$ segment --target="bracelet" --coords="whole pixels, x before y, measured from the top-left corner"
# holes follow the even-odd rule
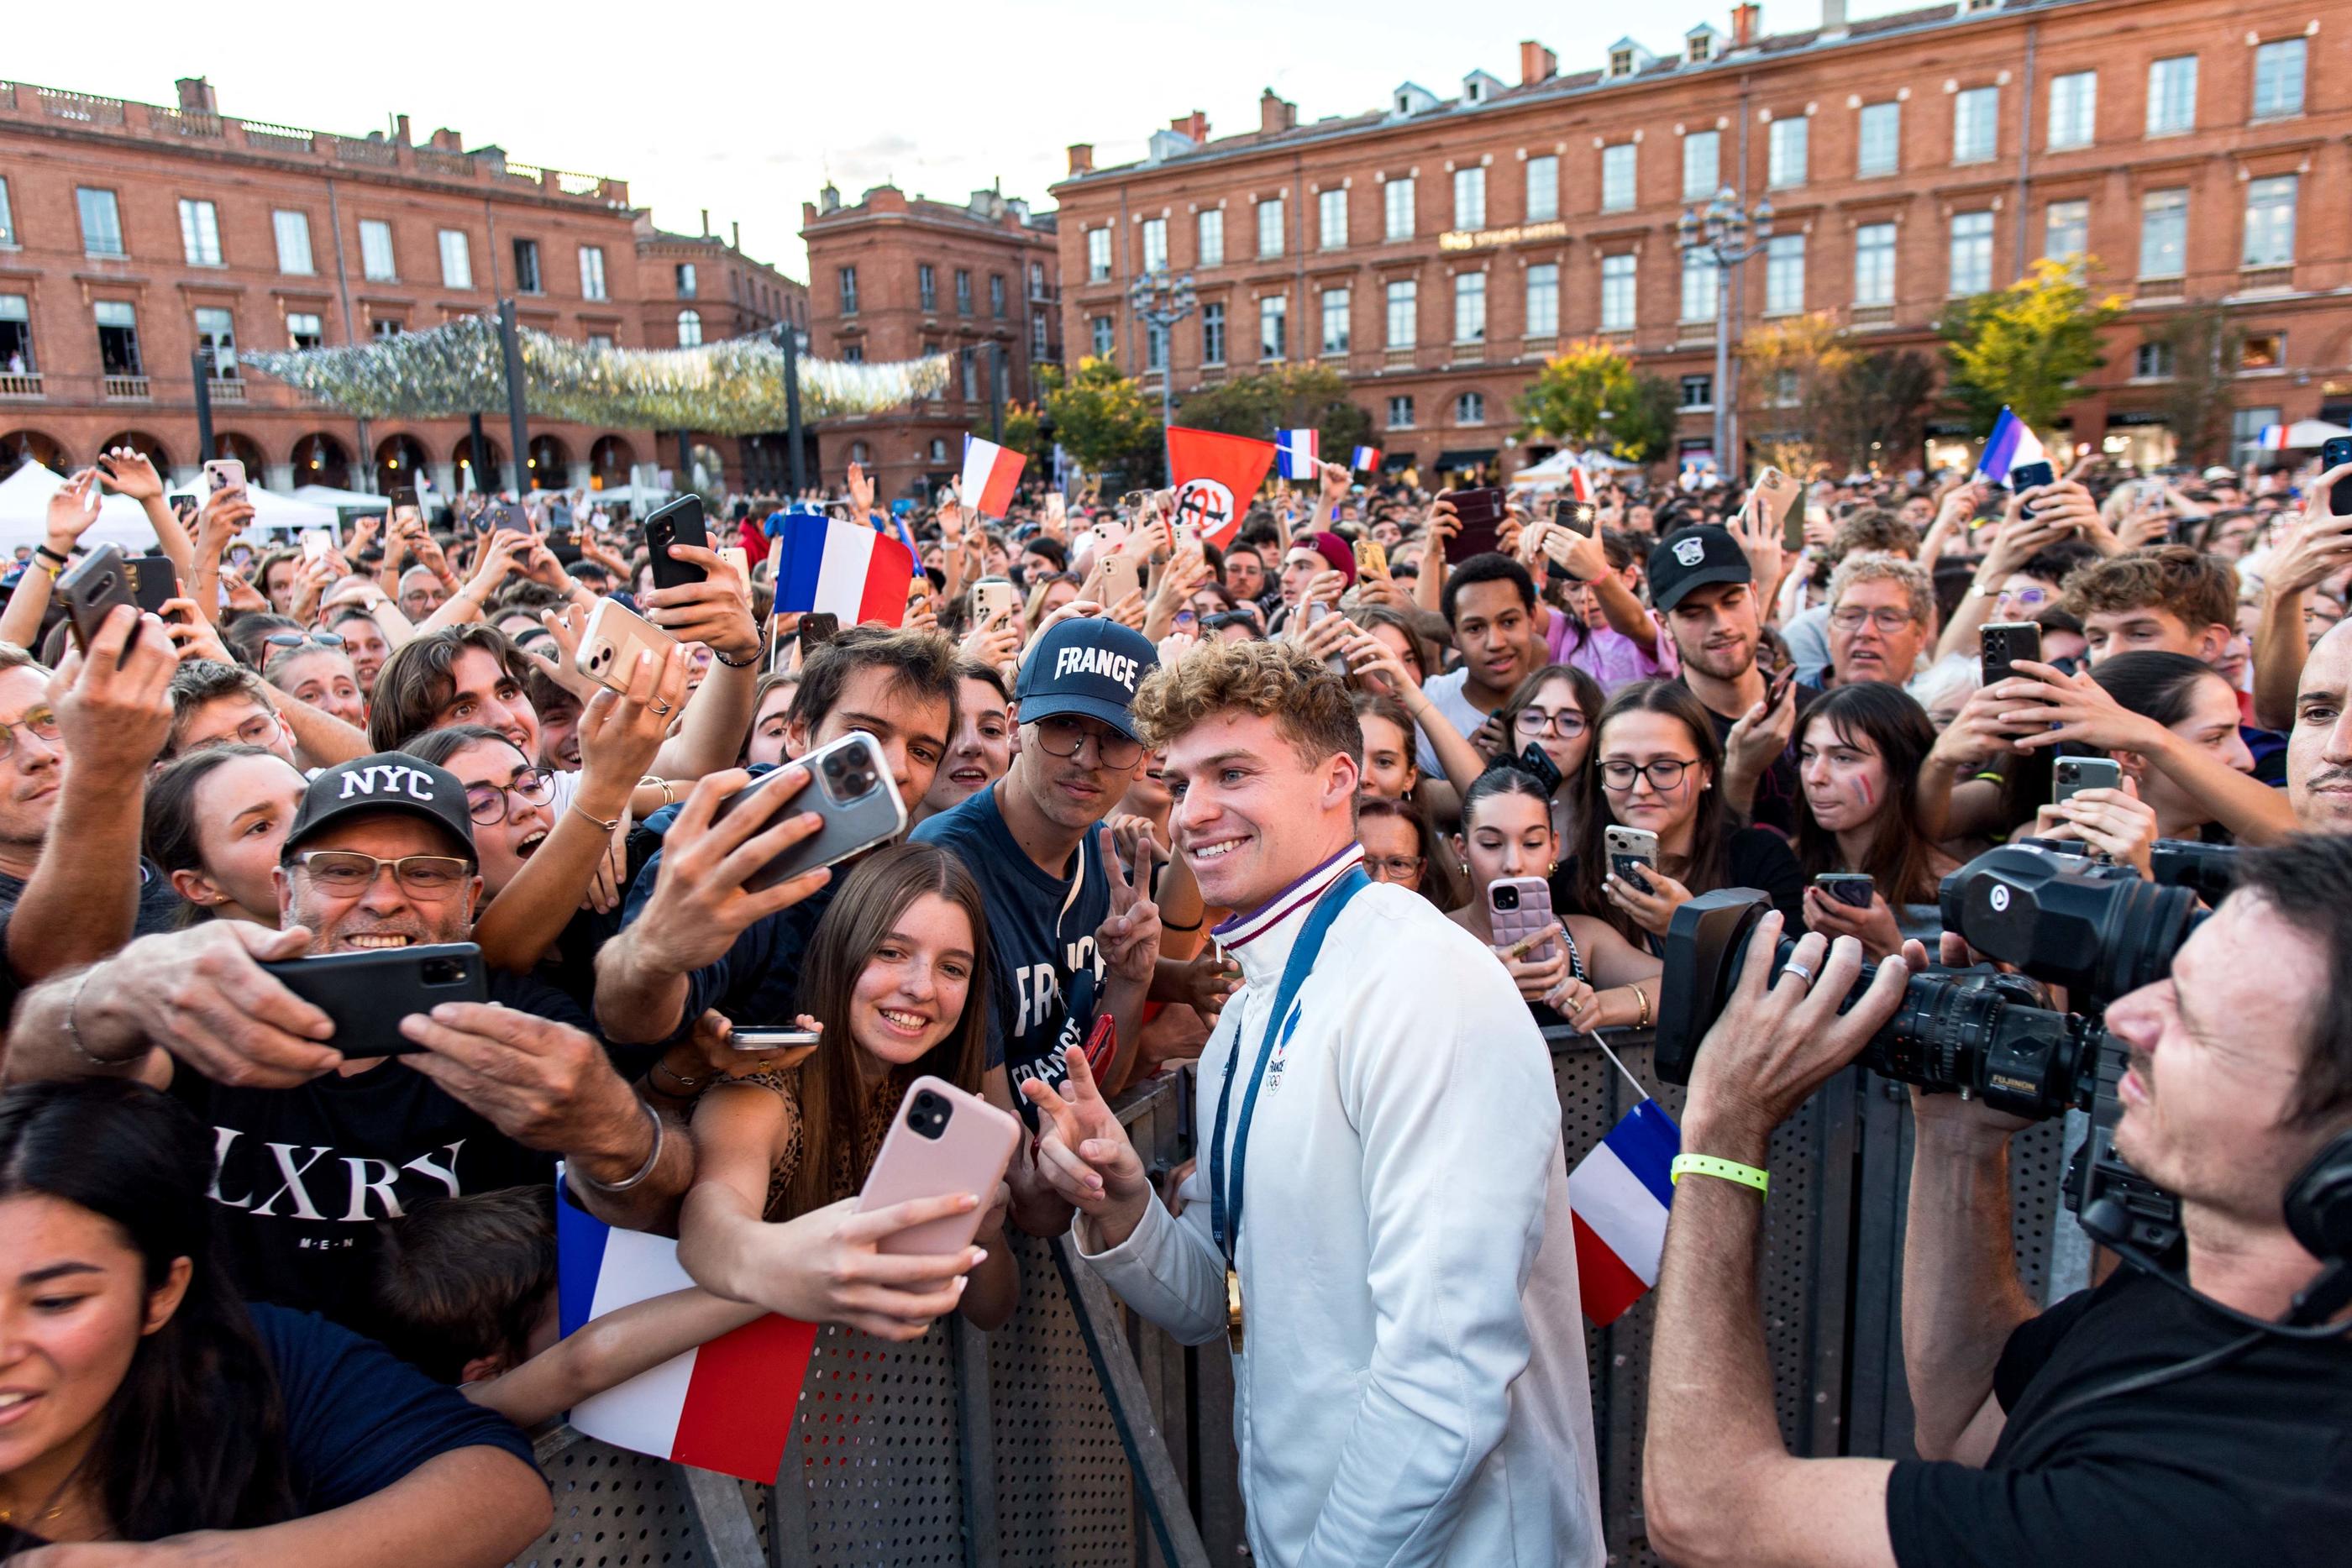
[[[608,836],[617,831],[624,817],[617,817],[609,821],[595,817],[575,798],[570,806],[572,810],[604,831]]]
[[[93,965],[84,969],[75,986],[64,1020],[64,1035],[72,1051],[86,1062],[101,1069],[111,1069],[128,1065],[144,1054],[143,1050],[121,1058],[110,1059],[98,1057],[87,1048],[79,1037],[77,1021],[78,1006],[82,994],[98,966]]]
[[[766,638],[764,633],[760,637],[758,644],[748,658],[740,662],[730,658],[715,647],[711,649],[713,658],[721,664],[733,669],[753,668],[766,657]]]
[[[1675,1155],[1670,1167],[1670,1181],[1676,1186],[1685,1174],[1694,1174],[1714,1177],[1750,1187],[1761,1195],[1768,1191],[1769,1173],[1757,1167],[1718,1157],[1688,1153]]]
[[[652,1148],[643,1166],[633,1175],[619,1183],[604,1183],[574,1165],[571,1169],[590,1186],[608,1194],[625,1193],[643,1183],[659,1165],[666,1143],[664,1118],[649,1103],[632,1095],[654,1122],[654,1136]]]
[[[637,788],[656,788],[662,791],[665,805],[674,805],[677,801],[673,784],[667,779],[646,774],[638,780]]]
[[[1188,925],[1171,923],[1163,920],[1161,924],[1163,930],[1182,933],[1196,932],[1202,928],[1202,921],[1197,921]]]
[[[1634,995],[1640,1007],[1640,1017],[1634,1028],[1646,1029],[1651,1025],[1653,1014],[1649,998],[1637,983],[1626,985],[1625,988]]]
[[[53,550],[44,542],[34,547],[34,553],[56,563],[58,567],[62,568],[69,564],[69,558]]]

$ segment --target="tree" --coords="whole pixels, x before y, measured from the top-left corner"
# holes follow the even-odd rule
[[[1312,366],[1286,366],[1268,371],[1236,377],[1188,396],[1175,413],[1179,425],[1267,440],[1279,429],[1313,428],[1319,432],[1321,452],[1327,461],[1344,462],[1355,444],[1370,444],[1373,423],[1369,412],[1350,399],[1347,380],[1330,369]]]
[[[2125,308],[2120,296],[2094,298],[2085,277],[2094,263],[2084,257],[2078,264],[2044,259],[2011,287],[1980,295],[1952,308],[1938,325],[1948,371],[1948,389],[1980,430],[1989,430],[2004,404],[2038,434],[2047,433],[2081,393],[2083,379],[2104,365],[2102,332]]]
[[[1042,465],[1051,455],[1042,437],[1043,411],[1040,402],[1023,403],[1016,401],[1007,402],[1003,420],[1003,445],[1024,455],[1031,463],[1026,474],[1033,477],[1043,472]],[[1050,368],[1041,368],[1040,376],[1050,372]]]
[[[1831,455],[1819,428],[1818,412],[1854,360],[1832,313],[1818,312],[1760,323],[1748,331],[1739,344],[1739,405],[1744,437],[1769,464],[1794,476],[1809,476],[1816,462]]]
[[[1846,472],[1866,471],[1876,464],[1898,470],[1917,461],[1923,448],[1927,416],[1937,380],[1934,363],[1916,350],[1882,350],[1850,355],[1843,373],[1825,381],[1812,407],[1812,422],[1822,457]]]
[[[2168,380],[2158,403],[2176,438],[2176,460],[2198,465],[2228,456],[2228,444],[2232,434],[2236,391],[2233,376],[2243,350],[2244,334],[2221,306],[2210,304],[2191,307],[2164,325],[2152,339],[2167,346],[2171,361]]]
[[[1662,454],[1671,444],[1677,400],[1675,390],[1658,376],[1638,373],[1615,346],[1591,340],[1576,341],[1548,361],[1516,402],[1520,423],[1514,438],[1602,446],[1616,456],[1640,462]]]
[[[1053,439],[1079,466],[1095,473],[1118,473],[1131,482],[1147,482],[1157,477],[1162,469],[1162,427],[1153,398],[1108,358],[1082,357],[1073,373],[1049,365],[1039,370],[1043,413],[1053,427]]]

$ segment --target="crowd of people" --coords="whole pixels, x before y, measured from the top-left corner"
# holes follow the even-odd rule
[[[1193,1344],[1230,1336],[1251,1547],[1266,1563],[1600,1563],[1605,1552],[1564,1145],[1547,1040],[1656,1022],[1675,912],[1701,894],[1755,888],[1795,955],[1769,987],[1762,940],[1693,1081],[1681,1144],[1734,1175],[1679,1184],[1661,1281],[1646,1447],[1649,1540],[1676,1563],[2325,1562],[2352,1522],[2352,1352],[2284,1338],[2220,1354],[2238,1329],[2130,1270],[2042,1313],[2016,1284],[2002,1116],[1919,1095],[1904,1324],[1920,1460],[1797,1461],[1782,1449],[1759,1327],[1754,1248],[1769,1133],[1857,1052],[1930,955],[1968,964],[1937,909],[1940,880],[1986,847],[2032,837],[2145,875],[2168,839],[2256,851],[2166,981],[2108,1009],[2132,1056],[2117,1148],[2185,1205],[2189,1285],[2246,1318],[2280,1317],[2325,1261],[2280,1213],[2293,1178],[2352,1123],[2352,1035],[2329,977],[2352,962],[2351,521],[2314,465],[2147,476],[2095,465],[2015,493],[1964,474],[1815,476],[1785,521],[1762,489],[1628,473],[1583,507],[1513,495],[1488,549],[1465,552],[1456,494],[1360,483],[1344,467],[1259,497],[1220,545],[1159,492],[1107,504],[1030,488],[996,519],[946,496],[893,517],[855,465],[825,509],[911,539],[921,565],[898,623],[834,627],[772,609],[778,536],[798,501],[718,499],[692,580],[661,587],[643,525],[576,497],[525,496],[520,528],[479,504],[360,518],[331,549],[268,546],[233,489],[183,520],[146,457],[123,448],[64,486],[0,606],[0,1550],[195,1540],[253,1562],[504,1563],[549,1521],[527,1433],[592,1394],[769,1312],[906,1341],[952,1313],[993,1331],[1034,1291],[1006,1237],[1064,1235],[1136,1311]],[[997,1188],[860,1210],[858,1196],[911,1083],[928,1074],[1022,1118],[1026,1132]],[[487,999],[425,1007],[361,1051],[289,972],[305,961],[474,943]],[[693,1285],[557,1338],[556,1206],[674,1239]],[[142,502],[181,587],[159,614],[121,605],[84,641],[57,600],[105,488]],[[804,757],[856,736],[877,749],[909,827],[888,842],[777,880],[761,873],[823,827]],[[1120,1091],[1192,1063],[1199,1074],[1196,1159],[1155,1182],[1110,1106]],[[579,658],[589,615],[613,598],[675,640],[600,682]],[[902,1233],[961,1217],[975,1239],[949,1253],[893,1247]],[[2111,760],[2110,783],[2055,789],[2063,759]],[[2213,1352],[2197,1382],[2132,1375]],[[1984,627],[2026,650],[1986,676]]]

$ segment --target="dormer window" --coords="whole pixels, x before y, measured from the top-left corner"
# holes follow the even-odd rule
[[[1410,99],[1406,93],[1401,91],[1396,95],[1395,105],[1395,112],[1400,115],[1407,115],[1412,112]]]
[[[1710,63],[1716,57],[1716,50],[1718,36],[1711,27],[1700,27],[1688,35],[1686,42],[1686,58],[1690,64]]]
[[[1634,68],[1633,50],[1622,48],[1612,51],[1609,57],[1609,75],[1613,78],[1632,75]]]

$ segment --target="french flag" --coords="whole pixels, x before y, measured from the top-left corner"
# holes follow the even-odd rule
[[[1374,472],[1378,470],[1383,455],[1381,449],[1365,445],[1357,445],[1353,449],[1350,464],[1351,470],[1358,472]]]
[[[2288,450],[2288,427],[2279,423],[2272,423],[2262,427],[2256,444],[2260,450]]]
[[[763,1484],[774,1484],[798,1409],[798,1397],[814,1348],[816,1325],[771,1314],[721,1336],[576,1405],[570,1416],[578,1430],[615,1447]],[[559,1311],[561,1332],[567,1336],[594,1318],[656,1296],[690,1288],[694,1282],[677,1262],[676,1242],[640,1232],[615,1230],[577,1207],[566,1194],[558,1197]]]
[[[1644,1099],[1621,1119],[1569,1176],[1569,1187],[1582,1311],[1596,1325],[1607,1327],[1656,1284],[1673,1190],[1670,1166],[1679,1149],[1679,1130],[1653,1099]]]
[[[1569,471],[1568,486],[1574,500],[1580,504],[1590,505],[1593,503],[1594,492],[1590,474],[1580,465],[1573,465]]]
[[[959,492],[962,504],[983,517],[1005,517],[1025,463],[1025,455],[993,443],[968,435]]]
[[[1276,445],[1277,458],[1283,476],[1290,480],[1307,480],[1316,478],[1319,473],[1319,432],[1314,428],[1281,430],[1277,434]]]
[[[841,521],[820,516],[788,516],[777,554],[775,614],[826,612],[837,615],[844,627],[877,622],[894,627],[902,623],[916,561],[907,546],[861,521]]]
[[[2047,453],[2039,438],[2004,404],[1987,440],[1977,472],[1995,485],[2005,485],[2011,471],[2021,465],[2047,461]]]

